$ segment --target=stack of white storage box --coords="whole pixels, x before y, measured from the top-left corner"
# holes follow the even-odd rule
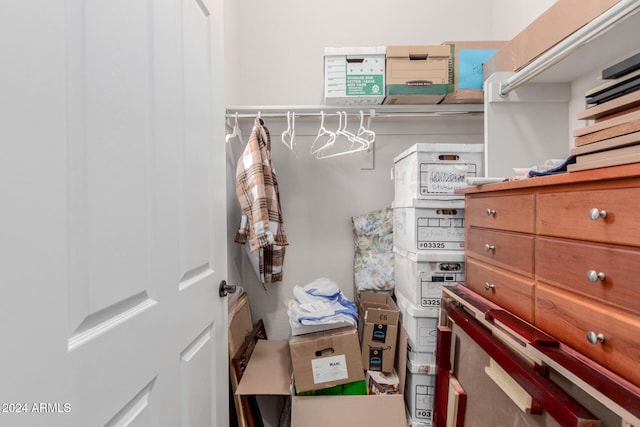
[[[466,186],[466,177],[482,176],[483,144],[460,144],[418,143],[394,158],[395,199],[392,205],[394,217],[393,232],[395,259],[395,293],[402,323],[407,332],[409,343],[405,392],[405,398],[412,421],[412,427],[432,427],[435,380],[435,360],[441,288],[445,284],[464,283],[464,196],[454,194],[454,190]]]

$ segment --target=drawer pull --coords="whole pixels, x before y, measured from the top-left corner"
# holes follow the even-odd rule
[[[604,335],[601,333],[596,334],[596,333],[592,331],[588,331],[586,336],[589,343],[595,345],[599,343],[604,343],[605,339]]]
[[[489,216],[495,216],[496,214],[496,210],[488,208],[486,210],[486,215]]]
[[[487,243],[487,244],[484,245],[484,248],[485,252],[495,251],[495,246]]]
[[[602,272],[597,272],[594,270],[591,270],[587,271],[587,277],[590,283],[597,283],[598,280],[604,281],[605,277],[606,277],[604,273]]]
[[[489,291],[495,288],[495,285],[493,284],[491,284],[487,282],[486,281],[484,286],[485,290]]]
[[[591,219],[595,221],[599,219],[599,218],[603,218],[603,219],[607,217],[607,212],[604,210],[600,210],[596,208],[592,208],[589,212],[589,216]]]

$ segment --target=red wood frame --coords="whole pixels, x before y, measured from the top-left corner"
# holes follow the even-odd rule
[[[580,355],[529,323],[503,310],[495,308],[491,303],[461,285],[454,286],[446,290],[455,295],[484,313],[486,319],[490,321],[498,321],[517,333],[519,339],[524,339],[537,350],[579,378],[601,394],[625,409],[636,418],[640,418],[640,388],[598,364]]]
[[[571,427],[596,426],[601,424],[592,414],[532,365],[525,360],[517,353],[506,345],[494,338],[490,330],[483,325],[467,312],[455,304],[450,303],[443,299],[441,305],[441,310],[445,312],[448,317],[460,327],[493,359],[506,371],[510,373],[513,379],[561,425]]]
[[[437,334],[436,357],[436,363],[437,369],[435,394],[434,403],[434,427],[446,427],[446,420],[448,400],[449,379],[451,367],[451,347],[452,333],[450,328],[446,326],[439,326]]]

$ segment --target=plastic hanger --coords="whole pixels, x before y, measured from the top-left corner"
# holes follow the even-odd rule
[[[288,127],[282,134],[282,140],[283,144],[293,152],[294,150],[295,128],[295,113],[287,112],[287,123]]]
[[[360,111],[360,126],[358,130],[356,135],[366,140],[370,144],[374,142],[376,135],[374,131],[370,130],[371,122],[371,114],[368,119],[367,128],[364,127],[364,115],[363,111]]]
[[[319,159],[329,158],[368,150],[370,143],[366,140],[348,131],[347,114],[344,110],[343,112],[338,112],[340,119],[344,116],[344,120],[340,120],[339,126],[336,135],[344,136],[351,144],[350,148],[344,151],[329,154],[325,154],[326,149],[319,151],[317,157]],[[358,143],[358,146],[354,147],[354,143]]]
[[[325,116],[323,111],[321,111],[321,122],[319,130],[317,135],[312,144],[310,148],[310,154],[315,154],[329,147],[334,143],[336,138],[336,134],[328,130],[324,127],[324,122]],[[317,146],[319,141],[326,136],[330,137],[323,145]]]
[[[225,138],[226,143],[229,143],[230,140],[236,137],[238,138],[240,142],[244,144],[241,131],[238,122],[238,113],[236,112],[235,116],[235,120],[232,131],[231,133],[226,135]]]

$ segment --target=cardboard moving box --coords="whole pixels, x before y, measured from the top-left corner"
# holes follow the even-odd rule
[[[357,331],[354,326],[291,337],[289,342],[290,352],[293,369],[296,391],[301,392],[311,391],[364,380],[364,374]]]
[[[291,396],[291,427],[324,427],[329,425],[333,427],[351,427],[360,425],[394,427],[405,427],[407,423],[403,395],[379,396]],[[278,396],[286,397],[290,395],[290,383],[292,368],[288,341],[268,340],[258,340],[255,348],[245,370],[237,390],[237,395]]]
[[[407,426],[404,400],[402,394],[383,396],[315,396],[311,397],[297,396],[293,398],[292,407],[291,427],[345,427],[366,426],[403,427]]]
[[[433,46],[388,46],[386,56],[386,96],[384,104],[439,104],[451,89],[450,83],[450,72],[449,68],[451,51],[450,46],[437,45]]]
[[[442,44],[452,46],[451,67],[453,82],[453,90],[447,94],[442,103],[447,104],[452,104],[462,103],[467,104],[480,103],[484,103],[484,94],[483,85],[484,81],[483,68],[483,64],[497,52],[500,48],[506,44],[506,41],[447,41]]]
[[[381,371],[389,373],[393,371],[398,333],[399,309],[389,294],[382,293],[362,292],[358,303],[359,317],[359,333],[363,366],[365,370]]]

